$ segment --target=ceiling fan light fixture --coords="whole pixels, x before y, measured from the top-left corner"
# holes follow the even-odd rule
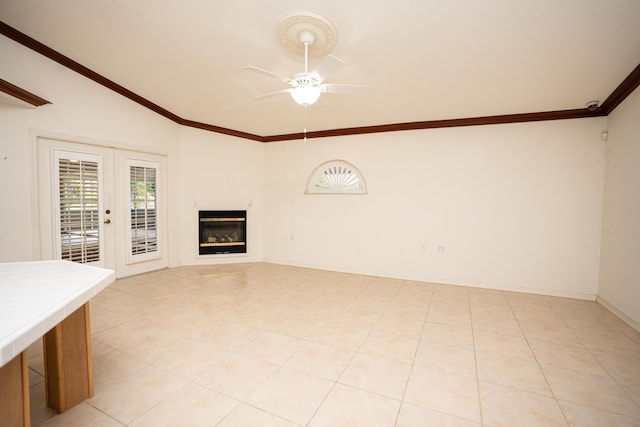
[[[257,100],[277,95],[288,93],[297,104],[306,107],[316,103],[322,93],[343,93],[348,94],[361,93],[365,87],[345,84],[325,83],[326,74],[315,71],[309,72],[309,56],[327,56],[334,49],[337,39],[337,34],[331,22],[319,15],[303,12],[299,12],[285,18],[280,24],[277,29],[279,41],[286,47],[297,53],[304,53],[304,71],[296,74],[291,78],[281,74],[254,66],[245,66],[244,68],[284,82],[291,87],[268,93],[253,98]],[[339,58],[331,57],[336,63],[345,64]]]
[[[321,93],[321,88],[318,86],[299,86],[294,88],[290,93],[295,102],[301,105],[306,106],[314,104],[318,99]]]

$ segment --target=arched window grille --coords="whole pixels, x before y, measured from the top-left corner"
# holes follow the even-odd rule
[[[312,172],[307,183],[306,194],[367,194],[366,184],[364,178],[359,170],[352,164],[346,161],[340,160],[332,160],[321,164]]]

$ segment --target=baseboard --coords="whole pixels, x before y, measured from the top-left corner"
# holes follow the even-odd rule
[[[328,267],[320,265],[310,265],[306,264],[265,258],[262,262],[304,268],[332,271],[343,273],[402,280],[406,280],[429,283],[435,283],[444,285],[459,286],[502,291],[534,294],[539,295],[583,300],[590,301],[596,301],[597,295],[575,292],[559,291],[548,289],[526,287],[522,286],[506,285],[497,284],[454,280],[440,277],[425,278],[407,277],[400,277],[379,272],[362,272],[337,269],[333,267]]]
[[[443,284],[457,286],[462,286],[487,289],[543,295],[577,299],[595,301],[604,307],[640,333],[640,323],[636,321],[624,313],[600,296],[588,294],[552,291],[547,289],[540,289],[510,286],[504,287],[499,287],[477,283],[456,283],[445,280],[430,281],[424,282]],[[267,258],[259,259],[245,259],[241,260],[232,260],[236,262],[248,262],[252,263],[259,262],[303,268],[320,269],[344,273],[378,277],[372,274],[358,273],[350,271],[342,271],[331,268],[319,266],[304,265],[299,263],[285,262],[278,260],[272,260]],[[177,263],[171,266],[172,269],[179,266],[188,265],[217,264],[213,262],[198,259],[198,262],[190,263]],[[233,263],[228,259],[224,260],[218,260],[227,263]],[[413,279],[403,279],[406,280],[415,280]]]
[[[598,296],[596,300],[597,302],[618,317],[634,329],[640,333],[640,323],[639,323],[621,311],[612,304],[607,301],[602,297]]]

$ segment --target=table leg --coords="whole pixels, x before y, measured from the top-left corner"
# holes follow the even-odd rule
[[[0,368],[0,412],[2,420],[1,425],[6,426],[26,427],[30,426],[29,376],[27,350],[15,357],[8,363]]]
[[[48,406],[60,413],[93,396],[93,383],[91,349],[89,303],[86,303],[46,334],[44,340],[45,375],[47,402]]]

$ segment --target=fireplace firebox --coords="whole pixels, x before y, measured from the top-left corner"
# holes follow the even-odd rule
[[[246,230],[246,211],[228,210],[221,211],[215,210],[207,210],[203,211],[199,211],[199,255],[220,254],[243,253],[247,253]]]

